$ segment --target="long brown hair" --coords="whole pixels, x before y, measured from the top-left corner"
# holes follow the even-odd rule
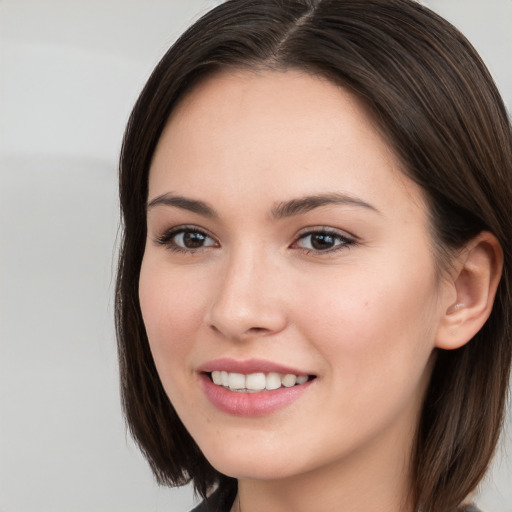
[[[512,136],[506,110],[487,69],[468,41],[449,23],[412,0],[229,0],[201,18],[169,49],[152,74],[134,108],[126,130],[120,162],[120,196],[124,231],[120,254],[116,294],[116,316],[123,406],[130,430],[146,456],[159,482],[178,486],[191,480],[203,497],[214,484],[232,488],[236,482],[217,472],[207,461],[178,418],[161,385],[150,352],[138,300],[138,280],[145,243],[148,176],[152,155],[166,121],[180,98],[200,80],[219,69],[233,68],[298,69],[324,77],[352,91],[363,101],[403,164],[404,172],[422,187],[428,200],[433,239],[440,270],[447,265],[452,252],[484,229],[496,235],[504,251],[504,270],[491,316],[480,332],[466,346],[454,351],[439,351],[419,423],[413,459],[415,504],[424,512],[443,512],[456,509],[483,477],[495,449],[503,421],[512,350],[511,328],[512,196]]]

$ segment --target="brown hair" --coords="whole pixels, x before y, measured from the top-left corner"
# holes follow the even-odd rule
[[[512,352],[511,331],[512,137],[506,110],[489,73],[470,43],[448,22],[411,0],[233,0],[220,5],[200,19],[169,49],[152,74],[134,108],[125,134],[120,163],[120,195],[124,232],[120,254],[116,294],[116,316],[123,406],[130,430],[143,451],[160,483],[179,486],[191,480],[203,497],[214,484],[232,488],[237,483],[216,471],[206,460],[176,414],[161,385],[150,352],[138,300],[138,282],[146,235],[146,203],[150,162],[164,125],[180,98],[200,80],[219,69],[234,68],[298,69],[324,77],[352,91],[364,102],[403,163],[405,173],[422,187],[429,203],[433,236],[441,268],[449,261],[450,254],[484,229],[495,234],[504,251],[504,270],[491,316],[479,333],[466,346],[454,351],[439,351],[419,423],[413,460],[415,504],[424,512],[443,512],[456,509],[483,477],[495,449],[503,421]]]

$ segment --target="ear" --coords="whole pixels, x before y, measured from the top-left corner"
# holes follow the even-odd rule
[[[488,232],[483,232],[469,241],[454,262],[454,270],[447,284],[451,291],[445,295],[446,299],[442,305],[442,315],[436,338],[436,347],[448,350],[456,349],[468,343],[482,327],[490,315],[503,267],[503,253],[500,245],[495,236]]]

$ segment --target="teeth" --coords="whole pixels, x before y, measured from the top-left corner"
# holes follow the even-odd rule
[[[297,376],[292,374],[287,374],[282,378],[282,382],[283,386],[287,387],[291,387],[295,385],[297,381]]]
[[[238,373],[234,373],[223,371],[212,371],[211,377],[214,384],[222,386],[234,391],[239,391],[254,392],[266,390],[274,390],[283,387],[287,388],[306,383],[309,376],[303,375],[298,376],[293,374],[280,374],[275,372],[271,372],[267,374],[261,373],[255,373],[246,375]]]
[[[228,381],[228,385],[230,389],[235,390],[244,389],[245,387],[245,379],[246,381],[245,375],[237,373],[229,373]]]
[[[266,377],[264,373],[257,373],[253,374],[246,375],[246,379],[245,387],[249,390],[260,391],[266,388]]]
[[[265,386],[267,390],[273,390],[277,389],[281,387],[281,378],[279,374],[277,373],[269,373],[266,378],[266,386]]]

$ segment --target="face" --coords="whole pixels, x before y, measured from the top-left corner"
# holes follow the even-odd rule
[[[400,172],[400,163],[356,98],[329,82],[301,72],[221,73],[198,85],[175,109],[160,139],[150,169],[147,221],[148,233],[140,279],[140,303],[153,357],[164,387],[181,420],[213,466],[225,474],[241,478],[273,479],[350,466],[356,461],[374,464],[408,454],[429,374],[439,315],[441,287],[435,268],[425,203],[420,189]]]

